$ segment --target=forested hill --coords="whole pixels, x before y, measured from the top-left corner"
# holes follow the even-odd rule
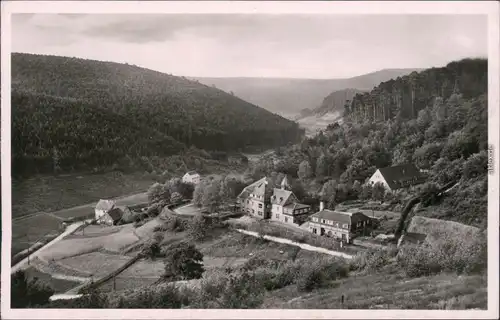
[[[398,116],[406,119],[415,118],[421,110],[425,109],[436,97],[447,99],[454,93],[460,93],[465,100],[487,92],[487,59],[465,59],[460,61],[451,62],[445,67],[428,69],[421,72],[413,72],[409,75],[383,82],[371,91],[363,94],[357,94],[346,109],[346,115],[352,119],[363,120],[388,120]]]
[[[126,64],[53,56],[12,53],[12,66],[13,160],[17,161],[16,170],[25,170],[28,165],[49,164],[56,156],[61,163],[80,165],[92,159],[100,159],[99,165],[110,164],[127,155],[167,155],[177,152],[181,148],[192,145],[209,150],[234,150],[249,147],[271,147],[297,141],[304,134],[297,124],[220,90],[186,79]]]
[[[300,116],[301,118],[313,115],[320,117],[328,113],[338,113],[342,114],[344,110],[345,103],[352,100],[355,95],[364,93],[366,91],[350,88],[336,91],[334,91],[324,98],[322,104],[318,107],[314,109],[306,109],[302,110]]]

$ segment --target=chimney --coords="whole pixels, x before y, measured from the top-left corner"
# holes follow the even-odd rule
[[[320,203],[320,209],[318,210],[323,211],[324,209],[324,203],[322,200]]]

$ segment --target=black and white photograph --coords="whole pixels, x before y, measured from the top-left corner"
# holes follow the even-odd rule
[[[495,2],[388,2],[144,1],[6,1],[2,3],[2,256],[1,307],[5,319],[288,318],[498,318],[499,132],[499,4]]]

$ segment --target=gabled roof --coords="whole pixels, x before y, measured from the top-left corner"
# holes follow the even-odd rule
[[[287,204],[287,203],[293,194],[291,191],[286,190],[282,189],[274,188],[272,197],[271,198],[271,203],[273,204],[280,205],[284,206],[283,205]]]
[[[310,206],[305,204],[297,203],[293,203],[289,204],[283,207],[288,208],[289,208],[293,210],[297,210],[305,208],[309,208]]]
[[[184,175],[200,175],[195,171],[189,171]]]
[[[119,207],[116,207],[106,213],[111,217],[114,222],[119,221],[122,217],[124,213],[124,211],[123,209]]]
[[[259,196],[264,196],[265,194],[265,190],[267,183],[267,178],[265,177],[245,187],[238,197],[241,198],[245,198],[249,196],[252,194]]]
[[[412,185],[418,184],[423,182],[424,177],[420,171],[412,164],[404,164],[400,165],[382,168],[378,169],[385,180],[391,189],[396,189]]]
[[[352,224],[362,220],[371,219],[360,212],[347,212],[337,211],[325,209],[310,216],[315,218],[329,220],[342,223],[347,223]]]
[[[100,210],[107,212],[111,210],[115,207],[115,202],[112,200],[107,200],[101,199],[97,204],[95,208],[95,209]]]

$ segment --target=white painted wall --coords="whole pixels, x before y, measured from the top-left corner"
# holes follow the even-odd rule
[[[98,220],[103,216],[107,213],[103,210],[97,209],[95,209],[95,219]]]
[[[192,175],[186,174],[185,174],[182,179],[182,181],[186,183],[199,184],[201,179],[199,174]]]
[[[373,186],[374,185],[377,183],[382,183],[387,190],[392,191],[391,189],[382,175],[379,170],[377,170],[368,181],[368,184]]]

